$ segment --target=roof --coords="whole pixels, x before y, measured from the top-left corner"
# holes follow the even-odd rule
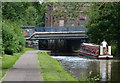
[[[21,26],[22,29],[34,29],[36,27],[34,26]]]
[[[82,43],[83,45],[92,46],[100,46],[100,45],[89,43]]]

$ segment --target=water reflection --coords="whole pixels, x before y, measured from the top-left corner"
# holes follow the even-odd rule
[[[102,81],[110,80],[111,78],[111,61],[100,61],[100,74]]]
[[[62,63],[62,64],[65,68],[66,69],[71,73],[75,76],[73,77],[80,78],[84,78],[88,76],[90,74],[88,73],[92,71],[92,76],[100,75],[102,81],[119,81],[120,73],[120,60],[105,60],[91,59],[81,56],[51,56],[56,59],[60,62]]]

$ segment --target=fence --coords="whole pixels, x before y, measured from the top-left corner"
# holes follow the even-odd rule
[[[81,27],[35,27],[35,31],[38,32],[57,32],[70,31],[86,31],[86,29],[87,28],[83,27],[79,26]]]

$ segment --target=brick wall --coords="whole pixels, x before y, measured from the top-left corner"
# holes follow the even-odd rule
[[[49,4],[51,5],[47,5],[46,8],[47,9],[46,16],[46,21],[45,26],[51,27],[54,26],[52,27],[56,27],[60,26],[60,23],[62,27],[63,23],[62,24],[63,21],[60,20],[64,20],[64,27],[65,26],[83,26],[87,19],[86,20],[87,15],[85,14],[83,14],[85,13],[81,11],[76,13],[77,15],[78,13],[78,17],[69,17],[61,16],[63,17],[58,17],[57,21],[54,21],[55,18],[54,15],[53,11],[58,10],[64,10],[64,7],[54,7],[54,4]],[[82,10],[89,10],[89,6],[87,5],[85,5],[81,7],[78,7]]]

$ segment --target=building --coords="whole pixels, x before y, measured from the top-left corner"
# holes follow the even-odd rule
[[[35,31],[35,27],[33,26],[21,26],[21,28],[22,28],[24,32],[23,35],[26,37],[30,37]]]
[[[24,31],[23,34],[25,37],[26,38],[30,37],[35,31],[35,27],[33,26],[21,26],[21,27],[23,30]],[[34,48],[38,48],[38,40],[26,40],[26,47]]]
[[[74,10],[71,9],[76,7],[70,6],[72,7],[67,7],[67,8],[63,6],[58,6],[60,5],[56,6],[52,3],[48,5],[46,7],[47,13],[46,11],[45,26],[48,27],[62,27],[67,26],[65,27],[73,26],[77,27],[80,26],[84,26],[86,21],[87,21],[88,17],[83,11],[85,11],[89,10],[89,6],[91,6],[87,3],[85,3],[81,5],[77,5],[79,6],[75,9],[79,8],[78,9],[78,11]],[[67,16],[73,14],[77,16],[73,17],[74,16]],[[59,3],[62,4],[67,4],[65,3]]]
[[[47,30],[49,28],[48,32],[51,31],[55,32],[68,31],[81,31],[81,28],[85,28],[85,24],[88,18],[88,16],[84,13],[89,10],[89,6],[91,6],[87,3],[76,3],[79,5],[74,5],[74,3],[68,2],[59,2],[54,4],[52,3],[46,6],[45,22],[45,26]],[[79,50],[80,46],[80,43],[85,42],[81,40],[83,40],[87,41],[87,39],[81,39],[77,38],[79,39],[66,39],[50,40],[44,40],[46,41],[47,41],[47,42],[48,46],[44,46],[45,47],[50,49],[54,51],[55,52],[70,52]],[[43,43],[42,39],[40,44],[41,44]],[[43,44],[44,45],[40,45],[40,47],[41,47],[46,44]],[[64,6],[68,4],[70,6]]]

